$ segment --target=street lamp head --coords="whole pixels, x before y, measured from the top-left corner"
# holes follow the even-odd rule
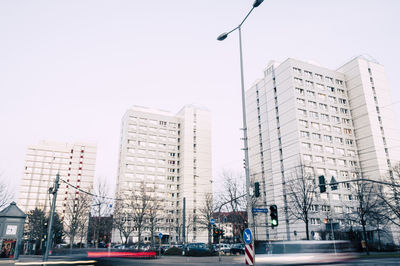
[[[220,34],[217,38],[217,40],[222,41],[227,38],[228,34],[229,33],[224,33]]]
[[[255,0],[255,3],[254,1],[253,6],[254,8],[259,6],[264,0]]]

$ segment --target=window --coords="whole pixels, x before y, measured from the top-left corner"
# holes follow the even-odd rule
[[[338,79],[336,79],[336,84],[341,85],[339,86],[343,86],[343,81]]]
[[[303,85],[303,80],[299,78],[296,78],[295,76],[294,80],[295,84],[299,85]]]
[[[324,212],[329,212],[330,210],[330,206],[328,205],[321,205],[321,210]]]
[[[302,116],[307,116],[307,111],[303,109],[298,109],[298,114]]]
[[[320,93],[318,93],[318,99],[321,100],[325,101],[326,99],[326,94]]]
[[[324,138],[325,142],[332,143],[332,139],[333,141],[332,136],[328,135],[324,135]]]
[[[310,221],[312,225],[320,225],[320,219],[318,218],[311,218]]]
[[[300,88],[295,87],[297,88],[295,88],[296,93],[300,95],[304,95],[304,89]]]
[[[313,86],[313,82],[306,80],[305,83],[306,87],[312,88]]]
[[[315,144],[314,146],[313,144],[313,149],[318,152],[322,152],[322,145],[319,145]]]
[[[293,72],[298,75],[301,75],[302,73],[301,69],[294,67],[293,68]]]
[[[346,143],[347,145],[352,146],[353,144],[353,140],[349,139],[346,139]]]
[[[330,106],[330,112],[335,113],[339,112],[338,111],[338,108],[334,106]]]
[[[347,100],[342,98],[339,98],[339,103],[345,105],[347,104]]]
[[[338,148],[336,149],[338,154],[342,156],[346,155],[345,154],[345,150],[341,148]]]
[[[349,150],[347,151],[348,155],[349,156],[355,156],[355,151],[353,150]]]
[[[324,158],[321,156],[315,156],[315,162],[320,162],[320,163],[324,162]]]
[[[328,90],[332,93],[335,93],[335,88],[330,86],[327,86]]]
[[[311,148],[311,144],[309,143],[302,143],[302,148],[307,151],[309,151]]]
[[[338,94],[345,95],[345,91],[342,89],[337,89]]]
[[[333,154],[334,152],[334,151],[333,147],[325,146],[325,151],[328,153]]]
[[[310,90],[307,90],[307,96],[310,97],[315,98],[315,92]]]
[[[311,78],[312,78],[312,72],[308,71],[305,70],[304,73],[306,77]]]
[[[335,159],[333,158],[327,157],[326,162],[328,164],[335,165]]]
[[[326,76],[325,78],[326,82],[331,83],[333,83],[333,78]]]
[[[340,118],[336,116],[331,116],[331,121],[335,123],[340,123]]]
[[[348,177],[348,172],[346,171],[340,171],[340,175],[343,177]]]
[[[303,106],[305,106],[305,100],[303,99],[297,98],[297,104]]]
[[[324,85],[317,83],[316,85],[317,89],[322,90],[326,89],[325,88]]]
[[[328,109],[328,108],[327,104],[319,103],[319,108],[322,110],[327,111]]]
[[[306,161],[312,161],[312,156],[310,155],[305,154],[304,156],[303,154],[303,160]]]
[[[329,96],[328,99],[330,103],[336,103],[336,97],[332,96]]]
[[[323,80],[323,76],[319,74],[315,74],[317,73],[314,74],[316,79],[322,81]]]
[[[334,137],[335,143],[343,144],[343,138],[339,137],[335,137],[335,139]]]
[[[349,163],[351,166],[357,166],[357,162],[356,161],[350,160]]]
[[[300,136],[303,138],[309,138],[310,137],[310,133],[306,131],[300,131]]]
[[[308,101],[309,106],[315,109],[316,107],[317,109],[317,103],[313,101]]]
[[[340,112],[343,114],[348,114],[348,109],[344,108],[340,108]]]
[[[299,120],[299,123],[301,126],[308,127],[308,121],[304,120]]]
[[[346,160],[338,159],[337,161],[339,166],[346,166]]]
[[[350,135],[352,135],[352,130],[350,129],[345,128],[343,129],[345,134]]]
[[[346,118],[342,118],[342,123],[347,124],[349,125],[350,123],[350,119]]]
[[[318,130],[320,129],[319,123],[312,122],[311,125],[312,128]]]
[[[318,119],[318,113],[316,112],[310,111],[310,115],[313,119],[314,118]]]
[[[326,120],[325,121],[329,122],[329,115],[325,114],[321,114],[321,116],[322,120]]]
[[[322,125],[322,129],[325,131],[326,131],[330,132],[331,130],[331,126],[327,125]]]
[[[312,133],[312,137],[314,141],[315,140],[320,141],[321,139],[321,135],[317,133]]]

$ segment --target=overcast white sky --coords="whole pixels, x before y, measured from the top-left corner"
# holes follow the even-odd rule
[[[238,36],[235,32],[222,42],[215,40],[218,35],[237,26],[252,5],[253,0],[154,0],[150,1],[128,0],[111,1],[89,0],[28,1],[0,0],[0,168],[1,178],[17,189],[21,179],[26,149],[29,144],[37,144],[41,139],[65,142],[83,141],[98,144],[96,176],[116,180],[120,125],[123,113],[132,105],[141,105],[176,112],[186,104],[196,103],[205,106],[213,113],[213,160],[214,184],[218,184],[222,170],[242,171],[241,110]],[[282,61],[289,57],[307,61],[312,60],[334,70],[358,54],[368,54],[385,66],[394,102],[400,101],[399,49],[400,1],[392,0],[278,0],[266,0],[260,7],[256,8],[243,27],[243,42],[245,82],[247,88],[261,76],[270,59]],[[400,115],[400,104],[394,104],[395,111]]]

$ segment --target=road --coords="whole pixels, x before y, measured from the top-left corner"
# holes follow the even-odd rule
[[[144,259],[114,258],[97,260],[97,263],[84,263],[76,261],[76,265],[88,265],[107,266],[116,265],[120,266],[129,265],[189,265],[197,266],[204,265],[210,266],[225,265],[244,265],[244,255],[240,256],[225,256],[221,257],[221,263],[218,257],[193,257],[171,256],[162,257],[157,259]],[[328,264],[331,265],[338,265],[342,266],[355,265],[373,266],[388,265],[400,265],[400,258],[362,258],[346,263]],[[10,260],[0,260],[0,265],[42,265],[41,259],[25,258],[21,258],[18,263]],[[50,258],[50,263],[58,265],[66,265],[61,258],[55,260]],[[73,260],[68,260],[69,265],[73,264]],[[264,264],[257,263],[257,266]]]

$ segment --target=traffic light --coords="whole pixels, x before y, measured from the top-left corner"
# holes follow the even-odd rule
[[[271,218],[270,222],[272,227],[278,226],[278,210],[276,205],[271,205],[270,208],[270,218]]]
[[[326,192],[326,184],[325,179],[323,175],[322,175],[320,176],[319,177],[319,183],[320,193],[322,193]]]
[[[260,186],[259,182],[255,182],[254,185],[254,195],[255,197],[259,197],[260,195]]]
[[[333,190],[337,190],[338,186],[337,186],[335,178],[332,176],[331,179],[330,183],[332,184],[331,187],[332,192]]]

